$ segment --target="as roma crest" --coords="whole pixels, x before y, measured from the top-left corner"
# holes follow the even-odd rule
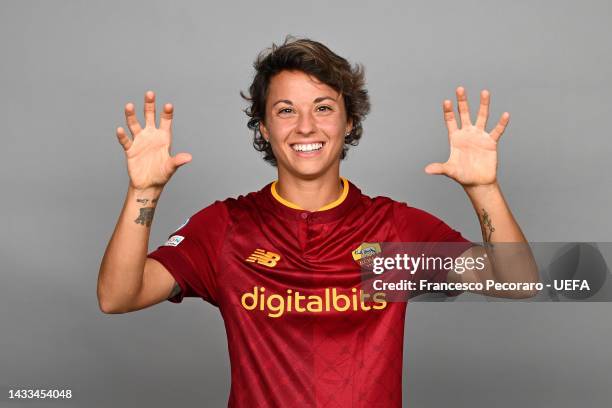
[[[364,242],[352,252],[353,259],[363,268],[372,266],[374,257],[381,252],[381,245],[378,243],[370,243]]]

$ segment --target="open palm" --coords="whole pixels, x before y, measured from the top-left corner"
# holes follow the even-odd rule
[[[149,90],[145,95],[144,113],[145,117],[145,127],[142,128],[136,117],[134,104],[128,103],[125,107],[126,121],[133,139],[128,137],[122,127],[117,128],[117,137],[125,151],[130,182],[135,189],[144,189],[154,187],[163,187],[178,168],[191,160],[191,155],[186,153],[180,153],[175,156],[170,156],[170,151],[172,139],[172,126],[173,108],[172,104],[166,104],[160,117],[159,129],[155,123],[155,94]]]
[[[456,91],[461,124],[461,128],[458,127],[451,101],[446,99],[443,104],[444,117],[448,131],[450,154],[448,160],[444,163],[430,163],[424,170],[429,174],[443,174],[453,179],[465,187],[491,184],[496,182],[497,162],[497,143],[504,131],[509,121],[509,113],[504,112],[495,128],[489,134],[485,129],[489,113],[490,94],[486,89],[481,92],[480,108],[478,114],[476,124],[471,123],[466,93],[463,87],[458,87]]]

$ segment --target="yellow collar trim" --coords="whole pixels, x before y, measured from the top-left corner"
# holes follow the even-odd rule
[[[339,198],[332,202],[320,208],[315,211],[322,211],[331,209],[341,204],[345,200],[348,195],[349,189],[349,184],[347,179],[343,177],[340,177],[343,183],[343,190]],[[274,198],[282,204],[293,209],[299,210],[303,210],[302,208],[295,204],[281,197],[276,190],[276,186],[278,179],[272,183],[271,188],[271,192]]]

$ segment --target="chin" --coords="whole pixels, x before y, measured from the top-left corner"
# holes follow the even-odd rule
[[[335,155],[331,155],[337,157],[336,161],[330,156],[330,151],[325,151],[332,146],[325,143],[320,151],[310,153],[296,152],[293,148],[288,146],[287,150],[283,151],[284,160],[278,161],[278,165],[283,167],[290,173],[300,178],[312,180],[322,176],[332,169],[340,157],[340,151]]]
[[[296,160],[290,161],[278,162],[277,166],[285,169],[289,173],[302,179],[312,180],[323,176],[334,167],[334,163],[330,163],[324,160],[313,160],[307,161]]]
[[[316,165],[313,163],[306,164],[301,164],[290,166],[290,172],[297,175],[301,178],[310,179],[315,179],[323,175],[329,166],[324,166],[320,164]]]

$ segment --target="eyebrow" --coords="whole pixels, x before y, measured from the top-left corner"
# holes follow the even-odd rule
[[[336,99],[329,96],[320,96],[322,97],[318,97],[313,100],[314,103],[318,103],[324,100],[330,99],[328,100],[336,101]],[[281,103],[285,103],[291,105],[293,105],[292,101],[285,99],[280,99],[282,100],[277,100],[272,106],[273,108],[276,104]]]

